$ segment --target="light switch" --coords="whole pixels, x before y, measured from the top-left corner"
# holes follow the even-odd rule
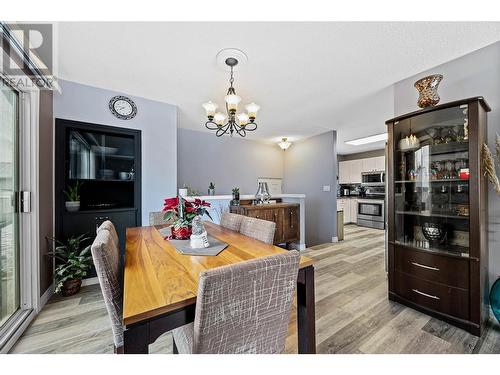
[[[331,189],[330,185],[324,185],[323,187],[323,191],[326,192],[330,192],[331,190]]]

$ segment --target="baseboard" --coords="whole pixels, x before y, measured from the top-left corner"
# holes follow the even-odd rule
[[[338,238],[339,237],[335,236],[333,237],[332,238],[332,243],[335,243],[339,242]]]
[[[98,284],[99,283],[98,278],[99,277],[93,277],[91,278],[83,279],[82,282],[82,286],[86,286]]]
[[[38,308],[38,312],[42,310],[42,309],[46,304],[54,292],[54,283],[52,283],[43,294],[40,298],[40,303]]]

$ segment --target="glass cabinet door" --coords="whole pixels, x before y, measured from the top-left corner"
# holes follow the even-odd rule
[[[469,253],[469,162],[468,125],[468,109],[466,105],[422,114],[397,122],[394,128],[395,151],[394,166],[394,190],[395,194],[394,205],[395,241],[400,244],[431,251],[444,252],[467,257]]]
[[[135,156],[134,142],[132,137],[76,130],[71,130],[67,137],[69,156],[68,160],[69,166],[68,171],[70,179],[95,180],[134,180],[134,162]]]

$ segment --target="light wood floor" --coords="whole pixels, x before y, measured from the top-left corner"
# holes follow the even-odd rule
[[[336,244],[325,244],[308,249],[306,254],[316,260],[315,267],[317,349],[318,353],[500,353],[500,328],[496,322],[491,324],[485,335],[480,339],[448,324],[387,300],[387,279],[384,267],[384,237],[382,231],[349,225],[345,229],[345,240]],[[11,351],[15,353],[112,353],[112,339],[110,325],[98,285],[83,288],[77,296],[66,298],[54,296],[44,308]],[[150,346],[150,353],[172,353],[172,336],[167,333]],[[296,353],[297,344],[295,313],[292,313],[286,347],[286,353]]]

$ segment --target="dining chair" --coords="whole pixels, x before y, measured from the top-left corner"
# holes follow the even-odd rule
[[[220,224],[221,226],[231,230],[239,232],[240,231],[241,223],[245,216],[231,213],[227,212],[223,212],[221,216]]]
[[[120,252],[116,244],[110,231],[102,229],[100,229],[91,247],[92,256],[105,304],[111,323],[115,353],[123,353],[123,339],[124,331],[122,323],[123,297],[122,290],[120,264]]]
[[[300,255],[296,250],[213,269],[200,273],[194,323],[172,330],[174,341],[174,353],[187,354],[193,353],[232,354],[250,353],[255,354],[265,354],[282,353],[285,347],[285,343],[299,267]]]
[[[241,222],[240,233],[244,235],[261,241],[269,244],[273,244],[276,225],[274,222],[264,220],[250,217],[244,217]]]
[[[149,224],[150,226],[167,224],[171,224],[171,221],[164,218],[165,214],[165,212],[161,211],[157,212],[150,212],[149,215]]]
[[[101,231],[105,230],[109,232],[113,241],[117,248],[120,248],[119,243],[119,238],[116,229],[114,225],[111,221],[107,220],[106,220],[97,228],[96,232],[98,233]]]

